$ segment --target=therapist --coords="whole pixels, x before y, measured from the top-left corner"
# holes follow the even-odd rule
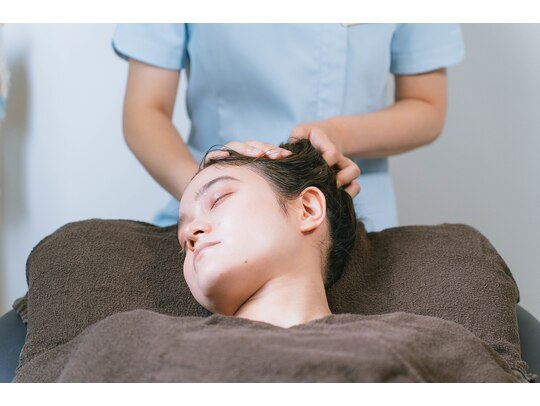
[[[172,200],[153,218],[154,225],[165,226],[175,224],[178,219],[179,200],[207,150],[216,145],[226,145],[248,155],[248,146],[257,146],[264,150],[295,137],[308,137],[328,161],[339,162],[338,182],[342,181],[353,198],[357,216],[362,219],[368,232],[398,226],[395,194],[388,168],[388,157],[410,151],[433,142],[443,130],[447,105],[447,83],[446,68],[460,62],[465,54],[460,26],[451,24],[127,24],[117,26],[112,45],[116,53],[130,62],[123,112],[124,136],[129,147],[155,180],[172,195]],[[182,68],[186,69],[188,81],[186,101],[191,127],[187,145],[171,121]],[[388,104],[387,85],[390,73],[395,76],[395,99]]]

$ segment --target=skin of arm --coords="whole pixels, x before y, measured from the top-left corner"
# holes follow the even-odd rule
[[[173,196],[180,200],[184,190],[198,169],[198,164],[191,154],[186,144],[172,122],[172,116],[181,72],[158,68],[130,58],[128,76],[123,111],[123,127],[125,141],[130,149],[145,168],[158,183]]]
[[[292,130],[291,135],[305,136],[314,128],[318,128],[326,133],[344,155],[350,157],[377,158],[400,154],[433,142],[443,130],[447,106],[447,82],[446,69],[441,69],[425,73],[413,75],[395,75],[395,103],[382,110],[365,114],[337,116],[324,120],[301,124]]]

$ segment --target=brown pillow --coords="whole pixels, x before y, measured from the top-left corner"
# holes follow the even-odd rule
[[[458,224],[398,227],[368,234],[359,220],[355,246],[343,275],[327,292],[332,313],[380,314],[400,311],[438,317],[461,324],[487,343],[504,358],[512,369],[529,380],[535,379],[521,358],[515,305],[519,302],[519,291],[508,267],[488,240],[472,227]],[[24,364],[45,351],[68,342],[88,326],[113,314],[136,309],[145,309],[173,316],[207,316],[211,314],[194,299],[183,277],[182,270],[183,259],[176,237],[176,226],[158,227],[147,223],[128,220],[107,220],[93,219],[68,224],[42,240],[32,251],[27,262],[27,279],[29,286],[27,298],[28,327],[26,341],[22,351],[20,365]]]

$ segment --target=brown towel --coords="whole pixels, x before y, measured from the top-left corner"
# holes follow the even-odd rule
[[[286,328],[235,317],[216,315],[207,318],[189,317],[176,318],[144,310],[136,310],[111,316],[91,326],[73,340],[39,356],[19,370],[15,382],[476,382],[528,382],[522,377],[514,375],[503,359],[484,342],[459,325],[436,318],[402,313],[368,316],[346,314],[330,316],[301,325]]]
[[[470,226],[456,224],[399,227],[368,234],[359,222],[357,238],[350,262],[340,280],[327,292],[332,312],[370,315],[399,312],[438,317],[461,325],[481,339],[500,355],[516,373],[532,381],[536,376],[528,373],[527,364],[521,360],[515,306],[519,299],[519,291],[507,266],[487,239]],[[183,278],[175,226],[160,228],[147,223],[124,220],[89,220],[69,224],[47,237],[34,248],[27,262],[28,294],[28,328],[27,339],[21,355],[21,366],[50,350],[58,351],[87,327],[116,313],[139,309],[144,309],[173,316],[211,316],[194,299]]]

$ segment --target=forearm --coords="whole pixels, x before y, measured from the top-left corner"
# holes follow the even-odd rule
[[[180,199],[185,189],[198,168],[198,164],[193,157],[185,143],[167,115],[157,110],[140,108],[140,110],[126,112],[124,122],[124,134],[127,145],[155,180],[174,197]]]
[[[444,123],[444,113],[426,101],[415,99],[403,99],[382,110],[371,113],[345,116],[338,116],[328,119],[329,124],[335,128],[336,142],[341,144],[343,154],[350,157],[377,158],[400,154],[430,143],[435,140],[442,130]]]

